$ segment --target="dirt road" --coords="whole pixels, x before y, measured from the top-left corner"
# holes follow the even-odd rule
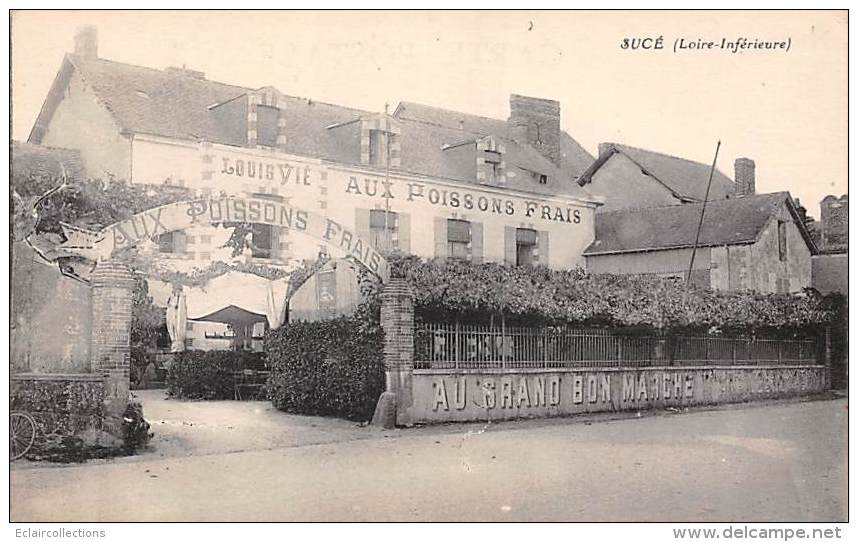
[[[843,521],[847,517],[846,471],[847,399],[840,399],[695,412],[591,423],[559,420],[428,428],[391,432],[375,431],[364,438],[252,451],[148,458],[57,468],[18,468],[11,472],[12,521],[63,520],[67,521],[140,520],[183,521],[467,520],[660,521]]]

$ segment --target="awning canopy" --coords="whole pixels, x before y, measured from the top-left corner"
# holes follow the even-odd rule
[[[193,319],[195,321],[217,322],[222,323],[245,325],[251,325],[260,322],[266,322],[266,315],[255,313],[233,305],[230,305],[226,307]]]
[[[240,321],[260,321],[268,319],[270,327],[277,327],[282,323],[285,312],[285,300],[288,287],[288,280],[284,279],[272,281],[249,273],[229,272],[211,280],[203,286],[195,287],[185,287],[188,320],[220,322],[224,320],[213,320],[212,316],[226,310],[220,318],[237,315],[236,311],[254,315],[253,317],[239,317]],[[171,289],[171,284],[149,280],[150,294],[156,304],[164,305]]]

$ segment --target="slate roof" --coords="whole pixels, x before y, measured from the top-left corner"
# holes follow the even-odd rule
[[[694,243],[702,207],[701,203],[648,208],[637,210],[620,210],[597,214],[595,220],[595,240],[584,252],[585,256],[629,252],[637,252],[692,247]],[[786,204],[813,254],[817,251],[797,213],[789,192],[775,192],[714,201],[707,203],[698,246],[717,246],[741,244],[750,244],[756,242],[766,225],[780,206]]]
[[[28,176],[61,178],[64,167],[69,178],[80,179],[84,177],[82,159],[79,152],[75,150],[41,146],[25,142],[13,141],[11,152],[12,172],[14,176]]]
[[[612,150],[610,154],[604,154],[591,164],[578,181],[582,185],[592,182],[593,175],[615,152],[625,155],[640,167],[644,173],[649,175],[672,191],[677,198],[686,201],[704,201],[711,165],[621,144],[610,143]],[[724,199],[735,193],[735,185],[733,181],[716,168],[714,172],[708,201]]]
[[[463,131],[483,136],[490,135],[498,136],[508,140],[513,140],[512,127],[504,120],[480,116],[406,101],[399,104],[394,114],[397,118],[418,121],[424,123]],[[576,179],[593,163],[594,157],[566,132],[562,131],[560,141],[562,161],[560,169],[567,178]]]
[[[241,146],[235,127],[228,127],[209,109],[244,95],[254,89],[211,81],[194,72],[172,69],[160,70],[101,59],[83,60],[74,55],[67,55],[54,86],[63,84],[62,70],[77,70],[98,99],[111,114],[122,131],[195,141],[205,140],[217,143]],[[529,145],[520,145],[509,139],[509,127],[505,121],[461,113],[404,102],[396,110],[402,126],[401,171],[476,184],[474,159],[464,160],[443,148],[474,141],[479,137],[491,134],[505,139],[508,170],[516,174],[504,186],[528,192],[591,199],[591,194],[574,181],[594,158],[565,133],[560,144],[565,155],[562,167],[558,168]],[[286,153],[360,166],[360,123],[355,121],[377,113],[290,96],[283,96],[286,102]],[[57,103],[49,95],[30,137],[31,142],[38,143]],[[550,183],[541,186],[531,175],[531,171],[548,175]],[[450,118],[465,119],[465,130],[461,130],[457,120],[452,124]]]

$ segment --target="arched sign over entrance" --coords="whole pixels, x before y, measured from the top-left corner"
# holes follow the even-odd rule
[[[145,211],[107,227],[96,233],[94,237],[84,242],[79,238],[70,243],[64,244],[64,248],[72,249],[84,256],[97,261],[109,260],[119,252],[167,232],[184,229],[201,224],[216,224],[226,222],[253,223],[281,227],[311,236],[354,259],[386,283],[389,277],[389,266],[387,261],[368,240],[361,237],[332,219],[305,210],[267,199],[248,197],[225,196],[218,198],[200,198],[172,203]]]

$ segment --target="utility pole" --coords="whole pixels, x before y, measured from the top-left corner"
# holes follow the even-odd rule
[[[695,260],[697,247],[699,240],[704,219],[706,207],[716,164],[721,143],[719,139],[716,148],[715,155],[709,175],[707,187],[703,203],[694,243],[689,267],[686,279],[685,292],[687,293],[691,281],[691,277]]]

